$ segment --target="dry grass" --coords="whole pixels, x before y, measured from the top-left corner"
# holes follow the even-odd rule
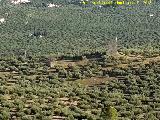
[[[4,77],[11,74],[10,72],[0,72],[0,77]]]
[[[115,79],[112,77],[91,77],[91,78],[79,80],[77,80],[78,83],[82,83],[81,84],[90,86],[95,85],[100,85],[106,83],[106,81]]]
[[[68,65],[77,66],[82,66],[87,65],[88,61],[88,60],[72,61],[70,60],[61,60],[59,61],[53,61],[55,62],[51,64],[54,64],[56,66],[61,66],[65,68],[68,68]]]
[[[115,67],[122,68],[128,68],[128,64],[120,64]]]

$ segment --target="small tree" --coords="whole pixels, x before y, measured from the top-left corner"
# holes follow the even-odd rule
[[[110,106],[108,107],[103,109],[102,113],[102,117],[105,119],[110,120],[118,120],[118,113],[116,109],[114,107]]]
[[[107,108],[107,113],[110,120],[117,120],[118,119],[118,115],[117,111],[114,107],[110,106]]]
[[[73,115],[67,115],[69,116],[65,119],[70,120],[75,120]]]
[[[0,119],[3,120],[8,120],[10,117],[9,111],[7,110],[3,110],[0,115]]]

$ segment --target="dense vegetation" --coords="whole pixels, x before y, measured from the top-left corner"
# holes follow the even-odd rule
[[[0,119],[5,120],[11,119],[28,120],[34,119],[41,120],[47,120],[59,118],[60,119],[72,120],[77,119],[100,120],[123,120],[134,119],[139,120],[143,119],[150,120],[156,120],[160,119],[160,86],[159,82],[160,78],[160,58],[158,54],[153,54],[154,56],[148,56],[146,57],[138,55],[134,55],[135,53],[129,56],[125,55],[120,55],[116,57],[109,57],[105,55],[101,55],[97,56],[93,55],[88,58],[83,56],[81,60],[76,61],[66,60],[54,60],[47,56],[23,58],[24,57],[14,58],[9,58],[1,59],[0,64],[0,96],[1,94],[0,101]]]
[[[0,42],[1,40],[0,49],[0,120],[52,120],[56,119],[63,120],[80,120],[84,119],[91,120],[159,120],[160,118],[160,35],[158,31],[160,31],[159,23],[160,19],[159,15],[160,7],[159,3],[147,5],[141,4],[128,6],[124,5],[121,6],[117,5],[102,6],[96,5],[82,5],[79,0],[31,0],[31,3],[14,5],[7,0],[1,0],[0,13]],[[61,6],[50,8],[46,6],[52,2]]]
[[[71,55],[97,52],[95,51],[103,52],[105,51],[107,42],[116,38],[118,38],[118,42],[121,48],[136,48],[143,47],[145,48],[150,45],[154,46],[154,50],[159,50],[160,43],[159,40],[159,23],[160,19],[159,14],[159,4],[143,5],[122,6],[112,7],[104,7],[100,8],[97,6],[92,6],[76,5],[75,3],[71,4],[73,1],[68,2],[68,4],[64,4],[60,7],[56,8],[55,7],[51,8],[46,7],[47,3],[53,2],[51,1],[38,1],[35,0],[28,5],[15,5],[7,3],[3,4],[0,8],[0,16],[5,18],[6,22],[0,25],[0,31],[1,41],[0,48],[1,54],[12,54],[17,55],[18,50],[22,51],[27,50],[29,54],[39,55],[44,54],[73,54]],[[151,13],[154,16],[150,16]]]

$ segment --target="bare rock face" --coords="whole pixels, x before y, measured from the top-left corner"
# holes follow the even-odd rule
[[[60,7],[60,5],[52,4],[51,3],[49,4],[48,5],[49,8],[56,7]]]
[[[54,68],[56,64],[55,58],[51,57],[49,57],[46,62],[48,67]]]
[[[5,22],[5,18],[0,18],[0,24]]]
[[[28,0],[11,0],[12,5],[13,4],[17,4],[26,3],[30,3],[30,1]]]

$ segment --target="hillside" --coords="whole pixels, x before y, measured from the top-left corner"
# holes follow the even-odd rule
[[[139,4],[121,5],[122,0],[117,1],[113,0],[114,4],[108,5],[91,4],[92,0],[86,0],[82,1],[78,0],[0,0],[0,120],[160,120],[160,32],[160,12],[160,3],[156,0],[151,2],[151,4],[144,4],[147,0],[140,1]]]
[[[79,119],[96,120],[133,120],[131,119],[140,120],[160,120],[160,86],[159,82],[160,78],[160,56],[151,57],[147,57],[140,55],[133,55],[122,55],[115,58],[109,57],[111,58],[106,57],[105,59],[88,59],[76,61],[60,60],[51,61],[52,66],[48,66],[48,58],[43,56],[39,58],[30,58],[25,60],[21,58],[15,59],[1,59],[0,62],[0,104],[0,119],[5,120],[11,119],[14,120],[71,120]]]
[[[120,48],[145,48],[150,45],[154,46],[154,50],[159,50],[159,20],[159,4],[143,5],[126,6],[108,7],[88,6],[70,4],[66,4],[66,5],[54,2],[61,7],[47,7],[46,5],[53,1],[41,2],[34,1],[29,4],[25,4],[15,5],[7,3],[0,7],[0,17],[5,19],[4,23],[0,25],[0,31],[1,41],[0,48],[1,54],[12,54],[16,55],[18,50],[24,52],[24,50],[27,50],[29,54],[39,55],[44,54],[62,54],[64,55],[71,54],[75,55],[94,52],[98,51],[103,53],[106,49],[106,45],[108,41],[113,40],[117,37]]]

